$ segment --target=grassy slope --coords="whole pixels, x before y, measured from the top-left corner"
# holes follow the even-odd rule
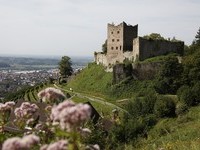
[[[101,104],[97,102],[91,101],[88,99],[84,98],[80,98],[76,96],[72,98],[73,101],[77,103],[82,103],[87,102],[89,101],[93,106],[100,114],[100,115],[104,117],[107,116],[109,116],[113,113],[111,113],[114,108],[115,110],[115,107],[108,106],[105,102],[105,104]]]
[[[177,118],[173,118],[161,119],[150,131],[148,135],[148,139],[140,139],[137,144],[138,149],[144,149],[149,150],[163,148],[167,150],[174,149],[180,150],[193,149],[195,150],[200,149],[200,110],[200,106],[196,107],[192,107],[188,113],[182,116]],[[93,65],[85,69],[72,80],[71,80],[66,88],[71,87],[78,91],[103,96],[109,96],[113,95],[118,98],[120,97],[124,97],[128,96],[128,98],[132,96],[140,90],[137,88],[144,89],[148,87],[152,85],[150,81],[143,82],[139,81],[128,81],[129,83],[124,82],[124,83],[115,86],[114,90],[110,90],[114,86],[110,86],[112,78],[111,79],[111,74],[104,72],[102,66]],[[165,95],[174,99],[175,102],[177,102],[177,97],[174,95]],[[132,146],[127,145],[127,149],[133,149]]]
[[[143,89],[147,89],[147,87],[151,86],[151,81],[143,81],[129,80],[125,80],[122,82],[116,85],[112,85],[112,73],[105,72],[103,66],[94,64],[90,64],[88,67],[83,70],[72,79],[68,84],[63,86],[63,88],[69,89],[70,87],[74,89],[75,91],[83,93],[100,97],[104,98],[109,101],[115,102],[114,100],[122,99],[126,98],[130,98],[134,97],[136,93],[137,93]]]
[[[112,83],[112,73],[109,73],[105,72],[103,67],[99,65],[91,64],[89,64],[88,67],[82,70],[81,73],[77,74],[77,75],[64,87],[68,89],[71,87],[76,91],[88,94],[90,94],[101,97],[105,97],[105,94],[111,85]]]
[[[147,140],[141,140],[138,145],[142,146],[138,149],[151,150],[156,150],[160,148],[164,148],[166,150],[188,150],[190,149],[195,150],[199,150],[200,148],[200,106],[198,106],[190,109],[188,113],[180,117],[176,118],[169,118],[160,120],[150,131]]]
[[[53,85],[51,84],[44,85],[44,84],[37,89],[35,88],[31,90],[30,91],[25,93],[24,98],[25,101],[37,102],[35,101],[39,100],[38,95],[37,97],[38,92],[39,92],[44,89],[48,87],[53,87]]]
[[[149,58],[144,60],[145,61],[142,61],[138,62],[142,64],[143,63],[159,62],[161,62],[165,61],[166,58],[170,56],[179,56],[175,53],[171,53],[167,55],[163,55]]]

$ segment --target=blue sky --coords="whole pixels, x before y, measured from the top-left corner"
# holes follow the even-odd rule
[[[107,23],[113,23],[118,24],[124,21],[128,24],[139,24],[139,37],[153,32],[158,33],[167,38],[171,38],[175,36],[178,39],[185,41],[186,44],[190,44],[200,26],[200,0],[142,0],[138,1],[134,0],[0,0],[0,55],[6,54],[31,55],[51,55],[88,56],[92,56],[94,51],[100,51],[102,43],[105,41],[106,37]]]

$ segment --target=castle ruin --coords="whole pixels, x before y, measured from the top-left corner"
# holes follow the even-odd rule
[[[177,53],[181,55],[183,54],[184,46],[184,42],[174,42],[167,40],[160,40],[146,39],[138,36],[138,25],[132,26],[133,25],[128,25],[124,22],[122,22],[122,23],[118,25],[110,24],[107,25],[107,53],[98,52],[97,54],[95,51],[95,62],[98,64],[102,64],[107,67],[112,66],[118,63],[122,63],[126,60],[133,62],[145,60],[145,59],[170,53]]]

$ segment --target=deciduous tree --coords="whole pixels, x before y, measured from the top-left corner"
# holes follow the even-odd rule
[[[71,66],[72,64],[70,58],[71,57],[65,56],[64,55],[59,63],[60,76],[61,75],[63,77],[68,77],[68,76],[72,75],[73,70]]]

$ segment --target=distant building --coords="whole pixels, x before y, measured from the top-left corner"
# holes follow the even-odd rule
[[[105,54],[101,52],[95,53],[95,62],[98,64],[102,64],[105,66],[111,66],[117,63],[123,63],[126,59],[132,62],[138,61],[139,60],[141,61],[151,57],[162,55],[173,52],[181,55],[183,54],[184,46],[184,42],[174,42],[166,40],[158,40],[146,39],[138,36],[138,25],[132,26],[133,25],[128,25],[124,22],[120,23],[122,24],[116,25],[112,24],[108,24],[107,29],[107,53]]]

